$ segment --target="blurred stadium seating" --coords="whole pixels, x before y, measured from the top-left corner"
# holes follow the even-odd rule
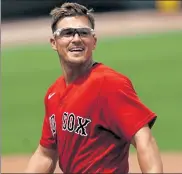
[[[48,15],[51,9],[65,2],[65,1],[61,0],[10,0],[2,0],[2,20],[8,19],[12,19],[32,17],[44,16]],[[89,8],[94,8],[95,13],[96,12],[115,11],[119,10],[120,11],[128,10],[133,9],[131,10],[138,9],[150,9],[155,7],[155,0],[146,1],[138,0],[140,1],[124,0],[76,0],[73,2],[77,2],[82,4],[88,7]],[[74,1],[68,0],[67,1],[68,2],[72,2]]]

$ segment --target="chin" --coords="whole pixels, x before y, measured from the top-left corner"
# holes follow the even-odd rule
[[[68,58],[69,63],[70,62],[77,63],[83,63],[87,61],[89,59],[85,58],[88,57],[84,54],[73,54],[75,55],[70,55]]]
[[[82,64],[86,62],[87,62],[87,58],[86,60],[85,57],[79,57],[81,56],[77,57],[70,57],[68,60],[69,63],[77,65]]]

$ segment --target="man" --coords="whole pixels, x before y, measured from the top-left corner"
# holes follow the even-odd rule
[[[53,36],[50,40],[53,50],[57,51],[63,72],[63,75],[49,88],[45,97],[45,115],[40,143],[35,153],[31,158],[26,170],[27,173],[52,173],[55,169],[57,159],[59,159],[59,166],[64,173],[129,173],[128,159],[130,143],[136,148],[140,168],[143,173],[163,173],[162,164],[157,145],[150,129],[153,125],[156,119],[156,115],[147,108],[139,99],[133,87],[131,82],[127,77],[100,63],[94,62],[92,58],[92,53],[96,46],[97,40],[94,30],[94,19],[90,10],[80,4],[74,3],[65,3],[59,8],[53,9],[51,13],[52,17],[52,28]]]

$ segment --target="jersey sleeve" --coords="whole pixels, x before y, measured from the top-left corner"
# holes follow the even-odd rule
[[[51,130],[51,125],[47,111],[47,96],[46,94],[44,101],[45,109],[45,113],[42,129],[42,133],[40,141],[40,145],[41,145],[46,148],[55,149],[56,149],[57,145],[56,140],[56,135],[53,134]]]
[[[130,80],[126,77],[122,77],[112,78],[112,80],[106,78],[104,88],[105,89],[103,95],[102,109],[105,121],[111,131],[113,131],[117,136],[126,138],[126,139],[130,141],[134,134],[145,125],[148,124],[150,128],[152,127],[156,119],[156,114],[153,112],[143,104],[137,95]]]

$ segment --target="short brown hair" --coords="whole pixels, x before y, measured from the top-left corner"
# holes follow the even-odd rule
[[[50,14],[52,17],[52,21],[51,28],[53,33],[56,29],[56,26],[59,20],[65,18],[63,17],[74,16],[86,16],[90,22],[92,29],[94,29],[95,25],[95,21],[92,13],[93,11],[93,9],[88,9],[84,6],[77,3],[65,3],[60,6],[62,7],[57,7],[52,10],[51,10]]]

